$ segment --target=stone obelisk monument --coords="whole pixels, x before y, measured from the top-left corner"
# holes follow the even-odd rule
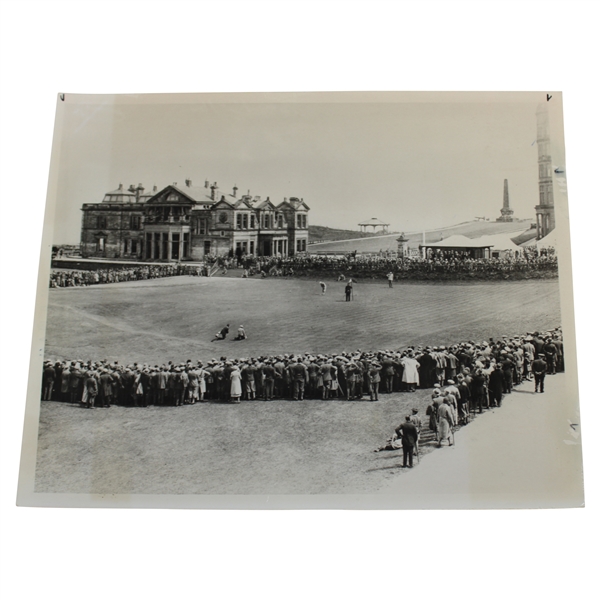
[[[504,185],[503,206],[501,210],[501,216],[495,220],[498,222],[511,222],[514,220],[513,215],[514,211],[510,208],[509,201],[508,181],[506,178],[504,181]]]

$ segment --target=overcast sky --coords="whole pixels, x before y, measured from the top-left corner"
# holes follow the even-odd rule
[[[499,217],[502,204],[504,179],[508,179],[511,205],[517,218],[534,218],[538,195],[536,109],[544,94],[520,94],[471,96],[439,96],[440,101],[430,101],[434,96],[388,96],[394,102],[382,102],[373,96],[333,97],[298,96],[298,101],[279,101],[279,94],[262,103],[256,95],[251,102],[198,101],[200,97],[188,95],[183,102],[141,96],[114,101],[115,97],[70,97],[58,108],[63,112],[54,243],[78,243],[80,235],[81,204],[100,201],[108,190],[140,183],[149,189],[191,179],[194,185],[217,182],[222,193],[230,193],[234,184],[243,192],[268,197],[275,203],[291,196],[302,197],[311,209],[309,223],[356,230],[358,222],[374,217],[390,223],[393,230],[412,231],[434,228],[470,220],[477,216]],[[553,149],[555,165],[563,161],[560,150]],[[553,132],[553,142],[563,140]]]

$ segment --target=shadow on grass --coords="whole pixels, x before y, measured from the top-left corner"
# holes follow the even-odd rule
[[[386,466],[369,469],[365,471],[366,473],[382,471],[386,470],[390,470],[403,469],[402,465],[400,464],[396,464],[391,466]]]

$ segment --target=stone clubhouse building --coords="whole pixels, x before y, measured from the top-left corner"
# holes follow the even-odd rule
[[[102,202],[82,204],[81,252],[84,258],[113,258],[164,262],[201,260],[206,256],[220,256],[227,255],[290,256],[306,251],[308,242],[308,207],[301,198],[290,197],[277,204],[272,203],[268,197],[262,201],[261,196],[238,195],[238,188],[234,186],[231,193],[221,193],[216,182],[210,186],[207,180],[202,187],[193,186],[191,180],[186,180],[184,186],[170,185],[159,191],[155,187],[149,194],[141,184],[124,189],[122,183],[116,190],[106,193]]]

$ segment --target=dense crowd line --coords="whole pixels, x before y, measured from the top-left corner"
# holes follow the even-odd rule
[[[208,276],[209,264],[191,264],[173,263],[173,264],[110,268],[95,270],[71,270],[53,271],[50,276],[50,287],[77,287],[119,282],[143,280],[182,275],[195,276]]]
[[[106,361],[44,361],[42,399],[67,402],[91,408],[115,405],[135,407],[192,405],[198,402],[236,403],[246,401],[283,399],[298,401],[308,399],[357,401],[362,400],[378,401],[380,393],[413,392],[418,388],[433,388],[432,403],[428,409],[429,427],[439,433],[440,443],[447,433],[440,421],[440,413],[450,426],[468,422],[470,413],[501,404],[503,395],[510,392],[514,386],[535,376],[535,391],[544,392],[544,375],[564,370],[564,351],[561,331],[557,329],[542,335],[537,333],[478,342],[464,342],[450,346],[412,346],[401,350],[361,351],[327,355],[291,354],[240,359],[214,358],[205,363],[201,360],[155,365],[136,363],[127,365]],[[442,404],[447,404],[450,409],[442,409]]]
[[[191,264],[173,263],[162,265],[127,266],[93,270],[54,270],[50,276],[50,287],[74,287],[184,275],[195,276],[209,276],[213,267],[223,273],[232,268],[243,268],[243,276],[280,277],[309,276],[346,278],[351,276],[354,280],[383,279],[392,271],[396,280],[419,280],[520,279],[556,277],[558,273],[558,261],[553,249],[539,251],[531,248],[526,248],[517,255],[501,258],[470,258],[466,253],[455,251],[433,251],[427,258],[417,257],[398,258],[382,251],[376,255],[361,255],[354,253],[338,256],[299,254],[290,257],[276,256],[272,257],[242,256],[209,257],[205,262]]]
[[[285,276],[327,275],[334,276],[344,275],[360,279],[370,279],[385,278],[390,271],[394,273],[395,279],[502,279],[513,278],[518,279],[556,277],[558,273],[558,264],[556,255],[552,249],[540,251],[525,248],[519,254],[500,258],[471,258],[467,253],[456,251],[444,252],[436,251],[429,254],[427,258],[419,257],[398,258],[382,253],[375,255],[361,255],[354,253],[341,256],[314,255],[304,254],[291,257],[241,257],[238,265],[254,274]]]

